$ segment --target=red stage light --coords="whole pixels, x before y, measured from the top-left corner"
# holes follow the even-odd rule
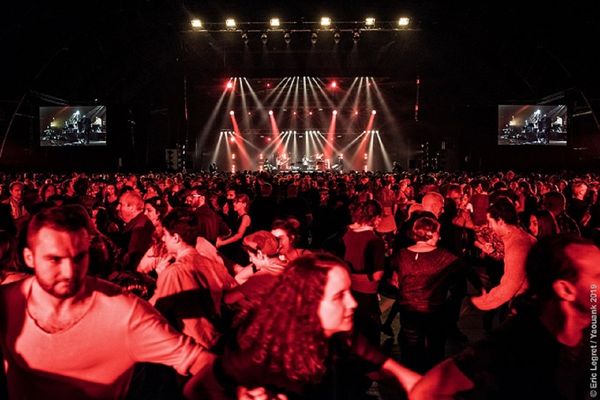
[[[376,110],[372,110],[372,114],[375,115],[376,114]]]
[[[337,87],[337,83],[336,81],[332,81],[330,85],[332,89],[335,89]]]
[[[311,117],[313,115],[312,111],[310,111],[309,114]]]
[[[333,115],[337,115],[337,110],[333,110]]]
[[[232,109],[229,114],[232,116],[234,115],[234,111]]]
[[[358,111],[356,111],[355,110],[354,115],[358,115]]]
[[[270,88],[271,86],[270,82],[269,84],[268,82],[266,85],[267,88]]]
[[[227,82],[226,87],[228,89],[232,89],[233,87],[233,83],[234,82],[231,81]]]
[[[268,113],[271,117],[273,115],[273,111],[271,110],[270,109]]]
[[[297,111],[296,113],[294,110],[293,115],[297,115]]]

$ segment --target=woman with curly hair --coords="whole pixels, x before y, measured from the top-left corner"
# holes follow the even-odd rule
[[[251,389],[261,387],[272,397],[282,393],[289,399],[307,399],[356,398],[358,394],[356,385],[364,374],[378,371],[396,378],[408,393],[420,376],[383,355],[363,338],[353,333],[353,315],[357,305],[350,291],[351,281],[347,265],[337,257],[323,253],[299,257],[291,262],[271,290],[256,307],[249,310],[238,326],[237,338],[227,346],[223,356],[217,359],[212,370],[217,382],[227,391],[240,387]],[[186,388],[185,395],[189,398],[215,398],[215,389],[208,386],[211,380],[194,376]]]

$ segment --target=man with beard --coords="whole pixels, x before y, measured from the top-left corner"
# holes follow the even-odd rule
[[[35,276],[0,287],[0,344],[4,360],[9,398],[119,399],[126,397],[135,364],[139,362],[150,362],[173,366],[180,374],[197,373],[209,357],[202,347],[189,338],[178,333],[147,303],[130,294],[123,294],[119,288],[107,282],[88,276],[91,222],[80,207],[65,206],[47,209],[34,216],[28,226],[27,243],[23,253],[26,264],[34,270]]]

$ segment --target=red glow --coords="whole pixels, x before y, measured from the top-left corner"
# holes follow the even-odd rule
[[[297,115],[297,111],[296,113],[294,110],[293,115]]]
[[[358,115],[358,111],[356,111],[355,110],[354,115]]]
[[[235,137],[231,137],[230,142],[233,143],[235,142]]]
[[[234,115],[234,111],[232,109],[229,114],[232,116]]]
[[[336,81],[332,81],[330,85],[331,88],[333,89],[337,88],[337,83]]]
[[[232,89],[233,87],[233,83],[234,82],[231,81],[227,82],[226,87],[228,89]]]
[[[271,86],[270,82],[269,84],[268,82],[266,85],[267,88],[270,88]]]
[[[337,115],[337,110],[333,110],[333,115]]]
[[[311,117],[313,115],[312,111],[310,111],[309,114]]]
[[[268,113],[271,117],[273,115],[273,111],[271,110],[270,109]]]

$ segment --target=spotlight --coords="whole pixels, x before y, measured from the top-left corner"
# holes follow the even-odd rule
[[[365,20],[365,26],[370,27],[374,27],[375,25],[375,18],[371,17],[367,17]]]
[[[313,115],[312,111],[309,111],[309,115],[312,116]]]
[[[248,35],[246,31],[243,31],[241,35],[242,41],[243,39],[244,44],[248,44]]]
[[[232,110],[228,113],[232,116],[234,115],[234,111]]]
[[[268,36],[266,32],[263,32],[261,35],[261,40],[264,46],[265,45],[266,45],[268,41]]]
[[[201,20],[196,18],[191,20],[191,24],[192,28],[199,29],[203,28],[202,27],[202,23]]]
[[[398,24],[399,26],[404,27],[408,26],[410,23],[410,19],[407,17],[401,17],[400,19],[399,17]]]
[[[231,18],[227,18],[229,19],[226,19],[226,27],[229,29],[234,29],[236,28],[236,24],[235,19]]]
[[[311,35],[311,42],[314,46],[317,43],[318,35],[316,31],[313,31]]]
[[[232,89],[233,87],[233,83],[232,81],[228,81],[226,85],[227,90],[228,89]]]
[[[337,115],[337,110],[333,110],[333,112],[332,112],[334,116]]]
[[[235,141],[235,137],[232,136],[230,140],[231,143],[234,143]]]
[[[273,111],[271,110],[270,109],[268,113],[271,117],[273,115]]]
[[[266,85],[267,88],[270,88],[271,86],[270,82],[269,84],[268,82]]]
[[[286,44],[290,44],[291,40],[291,35],[290,31],[287,31],[285,32],[283,37]]]
[[[376,114],[376,110],[372,110],[372,114],[375,115]]]
[[[331,23],[331,18],[327,17],[322,17],[320,23],[322,27],[326,28],[330,27]]]
[[[353,32],[353,39],[354,43],[358,43],[360,39],[360,31],[359,29],[355,29]]]
[[[295,110],[293,113],[294,116],[298,114],[297,113]]]
[[[278,18],[271,18],[270,20],[270,24],[271,28],[275,28],[280,27],[280,19]]]
[[[355,111],[354,114],[356,117],[358,115],[358,111]]]
[[[336,81],[332,81],[330,85],[331,89],[333,89],[337,88],[337,83]]]
[[[341,35],[340,31],[336,29],[333,36],[335,44],[337,44],[339,43],[341,39]]]
[[[236,159],[236,155],[234,152],[231,157],[233,161],[234,160]]]

